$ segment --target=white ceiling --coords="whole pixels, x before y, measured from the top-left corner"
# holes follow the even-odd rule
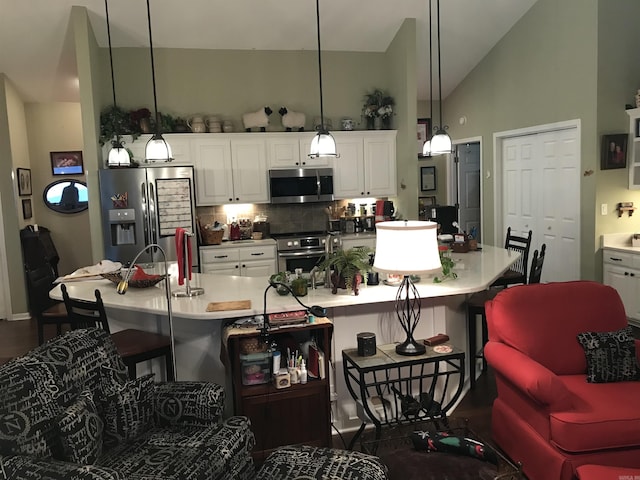
[[[317,45],[314,0],[150,0],[154,47],[224,49],[290,50],[315,50]],[[26,102],[79,101],[72,37],[69,22],[71,7],[77,5],[86,7],[99,45],[106,47],[107,42],[104,0],[0,0],[0,72],[5,73],[18,89]],[[321,0],[320,5],[322,50],[385,51],[405,18],[416,18],[418,31],[418,99],[428,99],[428,0]],[[440,8],[442,48],[442,89],[445,98],[533,4],[537,0],[442,0]],[[145,0],[109,0],[112,46],[149,47]]]

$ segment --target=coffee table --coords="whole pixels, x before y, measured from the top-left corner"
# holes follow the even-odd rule
[[[363,438],[361,445],[364,453],[377,455],[387,467],[389,472],[389,480],[441,480],[447,478],[459,480],[517,480],[524,479],[520,465],[515,465],[498,450],[492,447],[489,443],[470,428],[466,420],[450,419],[447,432],[454,435],[472,439],[492,448],[496,452],[497,465],[468,455],[452,453],[419,451],[414,448],[410,436],[413,431],[428,431],[433,433],[443,431],[430,421],[422,422],[418,424],[397,426],[385,430],[385,435],[383,439]]]

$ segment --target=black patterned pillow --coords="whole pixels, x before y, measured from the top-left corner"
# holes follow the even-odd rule
[[[102,384],[104,399],[104,445],[110,448],[137,437],[152,427],[154,382],[154,373],[121,384],[108,370],[105,375],[103,375]]]
[[[58,459],[84,465],[95,463],[102,451],[103,420],[99,417],[91,390],[85,390],[80,395],[57,419],[58,437],[62,451],[55,455]]]
[[[592,383],[601,383],[640,380],[640,368],[637,361],[635,345],[631,325],[625,328],[617,331],[605,332],[585,332],[577,335],[578,342],[584,348],[587,364],[587,382]]]

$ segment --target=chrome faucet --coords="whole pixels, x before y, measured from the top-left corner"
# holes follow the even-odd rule
[[[316,289],[316,272],[320,271],[317,265],[313,267],[310,272],[310,285],[311,289]]]
[[[334,234],[328,231],[325,241],[325,258],[329,258],[334,252],[333,238]],[[331,272],[330,267],[326,267],[324,273],[324,288],[331,288]]]

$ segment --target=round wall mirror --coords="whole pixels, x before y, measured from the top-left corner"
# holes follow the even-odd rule
[[[88,209],[88,190],[85,182],[65,179],[56,181],[51,183],[44,189],[43,198],[45,205],[56,212],[63,213],[76,213]]]

